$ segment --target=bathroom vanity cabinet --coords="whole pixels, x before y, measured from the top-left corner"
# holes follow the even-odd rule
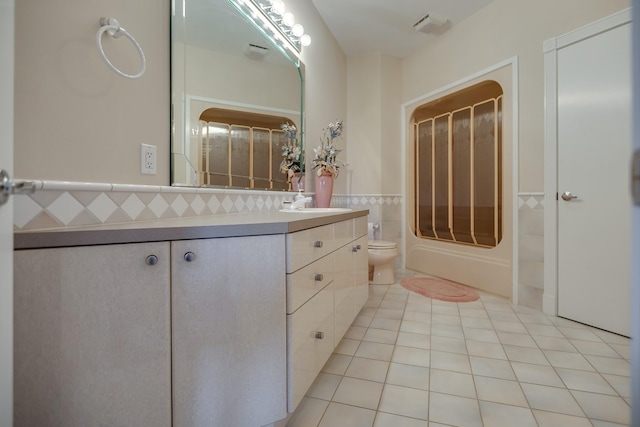
[[[43,426],[171,426],[170,341],[170,275],[168,242],[26,250],[14,252],[14,427]],[[150,256],[155,256],[156,264],[146,260]]]
[[[367,241],[367,226],[366,217],[339,222],[287,235],[287,314],[288,412],[293,412],[298,405],[368,298]]]
[[[197,427],[214,425],[263,426],[284,418],[295,408],[365,302],[368,291],[366,237],[366,211],[350,215],[329,215],[323,218],[283,214],[271,216],[267,224],[250,223],[250,216],[227,220],[233,225],[184,226],[163,229],[158,225],[152,230],[98,230],[97,234],[36,235],[41,248],[16,234],[14,319],[15,427],[38,425],[64,426],[109,425]],[[105,240],[103,245],[88,245],[84,242]]]

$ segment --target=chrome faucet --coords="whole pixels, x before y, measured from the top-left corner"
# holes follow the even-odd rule
[[[290,204],[290,209],[301,209],[305,207],[306,203],[308,203],[312,202],[312,198],[310,197],[306,197],[302,194],[302,190],[299,190],[298,194],[295,196],[294,201]]]

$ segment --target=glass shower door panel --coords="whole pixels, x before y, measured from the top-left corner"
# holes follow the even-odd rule
[[[229,165],[229,135],[230,133],[229,126],[225,124],[210,122],[207,127],[208,143],[208,167],[209,185],[217,185],[228,186],[230,182]]]
[[[495,101],[491,100],[475,106],[474,112],[474,233],[477,243],[481,245],[493,246],[497,245],[497,182],[496,157],[497,159]]]
[[[262,189],[271,189],[270,176],[270,163],[264,161],[260,162],[258,159],[269,159],[271,134],[269,129],[253,127],[253,175],[253,188]]]
[[[452,128],[452,211],[453,233],[456,241],[468,243],[474,243],[471,226],[472,215],[471,202],[471,127],[471,108],[467,108],[453,113],[452,118],[453,123]]]
[[[434,135],[434,200],[435,204],[434,227],[437,238],[447,240],[453,240],[450,230],[449,219],[449,197],[450,193],[449,176],[449,122],[450,114],[435,118]]]
[[[289,184],[287,180],[287,175],[282,173],[280,170],[280,166],[283,159],[282,152],[282,147],[288,142],[283,132],[279,130],[272,130],[271,139],[271,174],[272,188],[279,190],[289,190]]]
[[[416,151],[416,157],[417,159],[415,176],[417,177],[416,187],[416,191],[418,195],[417,211],[417,229],[421,237],[436,237],[434,232],[433,213],[433,171],[431,167],[433,158],[433,120],[428,120],[415,125]]]
[[[198,183],[202,185],[209,185],[210,178],[209,163],[209,154],[210,146],[208,134],[208,123],[205,121],[198,121],[198,143],[199,143],[196,169],[198,173]]]
[[[251,184],[250,169],[251,135],[251,128],[244,126],[232,125],[230,129],[231,136],[230,140],[231,146],[231,184],[235,187],[241,187],[250,188]]]

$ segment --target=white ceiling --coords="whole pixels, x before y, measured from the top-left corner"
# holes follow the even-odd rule
[[[408,56],[435,38],[438,34],[425,34],[414,29],[413,25],[426,14],[445,16],[449,20],[440,32],[444,31],[463,20],[492,1],[490,0],[311,0],[338,42],[347,55],[377,52],[401,58]]]

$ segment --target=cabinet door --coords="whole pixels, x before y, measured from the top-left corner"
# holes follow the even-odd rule
[[[335,254],[334,262],[335,328],[335,344],[336,347],[368,299],[368,264],[367,237],[364,236],[338,249]]]
[[[262,426],[286,417],[286,387],[285,244],[284,235],[274,235],[172,242],[172,326],[174,427],[218,426]]]
[[[14,426],[58,426],[62,427],[107,426],[171,426],[170,367],[169,242],[15,251],[14,332]],[[158,263],[150,265],[145,262],[148,255],[156,255]]]
[[[368,258],[368,238],[366,235],[356,240],[355,244],[357,249],[354,259],[354,279],[355,283],[354,298],[355,307],[354,308],[354,313],[356,317],[362,308],[368,300],[369,294]]]
[[[337,250],[334,254],[334,283],[335,327],[335,345],[336,347],[354,320],[354,267],[355,247],[353,243],[350,243]]]

